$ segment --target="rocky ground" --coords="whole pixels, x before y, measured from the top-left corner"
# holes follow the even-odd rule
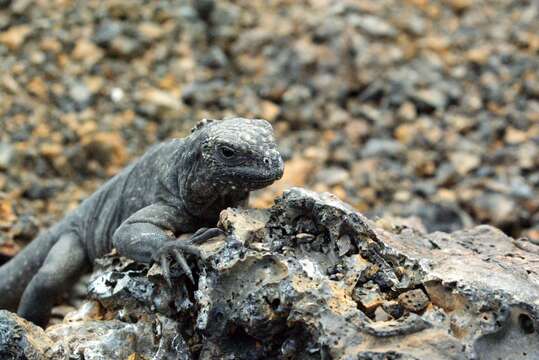
[[[221,213],[220,225],[227,234],[201,244],[202,260],[188,259],[197,270],[196,285],[191,284],[178,265],[173,268],[173,288],[167,285],[158,265],[148,266],[112,255],[100,260],[88,286],[91,300],[67,316],[64,322],[43,330],[6,311],[0,311],[0,358],[37,360],[182,359],[294,359],[421,360],[536,359],[539,352],[539,247],[527,241],[510,239],[499,230],[485,225],[457,232],[426,234],[412,224],[373,223],[329,193],[320,194],[292,187],[270,209],[226,210]]]
[[[275,125],[282,152],[287,159],[285,179],[257,197],[253,206],[269,206],[275,194],[292,185],[330,191],[370,216],[420,216],[428,230],[454,230],[481,223],[493,224],[514,237],[526,236],[539,242],[539,6],[536,1],[482,0],[250,1],[67,1],[0,0],[0,253],[8,257],[43,228],[55,221],[153,142],[184,134],[199,119],[237,115],[266,118]]]

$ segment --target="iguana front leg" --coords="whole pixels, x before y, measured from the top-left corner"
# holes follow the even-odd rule
[[[179,209],[171,205],[158,203],[144,208],[136,212],[123,222],[113,235],[113,244],[120,254],[136,261],[146,263],[159,262],[166,280],[170,284],[170,256],[175,259],[192,282],[194,282],[192,274],[183,254],[188,253],[200,257],[201,251],[194,245],[222,233],[219,229],[212,228],[197,232],[189,241],[176,240],[175,234],[185,231],[186,227],[187,216]]]

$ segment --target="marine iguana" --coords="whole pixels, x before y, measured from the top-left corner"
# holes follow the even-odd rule
[[[235,118],[220,121],[204,120],[195,127],[189,136],[182,139],[174,139],[154,146],[141,157],[107,182],[62,220],[41,234],[16,256],[0,268],[0,308],[17,311],[19,315],[43,327],[48,323],[51,309],[57,297],[71,287],[81,274],[87,270],[94,260],[116,248],[119,254],[143,263],[159,262],[170,285],[170,260],[174,259],[192,282],[193,276],[183,254],[201,255],[197,244],[219,234],[221,230],[215,228],[220,211],[228,207],[242,206],[246,201],[250,191],[268,186],[283,175],[283,161],[276,147],[271,126],[266,120]],[[175,239],[178,235],[195,232],[189,241]]]

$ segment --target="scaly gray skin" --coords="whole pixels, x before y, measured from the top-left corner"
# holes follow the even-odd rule
[[[250,191],[265,187],[281,177],[283,172],[283,162],[273,138],[271,125],[267,121],[237,118],[220,121],[202,121],[187,138],[171,140],[155,146],[139,159],[110,180],[61,221],[35,239],[19,254],[0,269],[0,307],[14,311],[18,307],[17,314],[43,327],[48,323],[51,309],[57,297],[71,287],[78,277],[90,267],[94,259],[111,251],[114,246],[120,254],[143,263],[159,262],[170,284],[169,262],[171,257],[177,261],[192,282],[192,275],[183,255],[185,253],[200,255],[197,244],[221,233],[214,227],[222,209],[244,205]],[[196,231],[190,241],[175,240],[178,235]]]

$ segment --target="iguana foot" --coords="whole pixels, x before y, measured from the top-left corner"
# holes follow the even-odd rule
[[[177,240],[164,243],[155,254],[153,258],[155,261],[160,263],[164,278],[171,287],[172,285],[170,270],[170,257],[174,258],[191,282],[194,284],[194,278],[191,270],[184,256],[185,253],[191,254],[198,257],[202,257],[202,252],[196,245],[204,242],[223,233],[222,229],[216,228],[201,228],[193,234],[189,240]]]

